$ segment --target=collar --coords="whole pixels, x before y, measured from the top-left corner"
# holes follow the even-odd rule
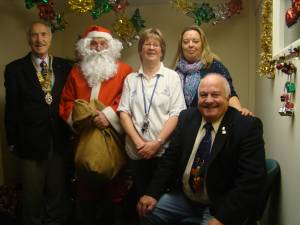
[[[41,69],[40,64],[42,61],[45,61],[48,66],[49,66],[49,55],[48,55],[43,59],[39,58],[39,57],[33,54],[32,53],[32,57],[36,65],[38,66],[40,72]]]
[[[215,132],[217,131],[221,123],[224,116],[223,114],[223,116],[218,119],[218,120],[213,122],[212,125],[214,133]],[[201,122],[200,128],[201,130],[205,127],[203,126],[208,122],[203,118]]]
[[[155,75],[155,76],[160,75],[160,76],[164,76],[165,72],[165,67],[163,63],[161,61],[160,63],[160,67],[156,74]],[[144,67],[140,66],[138,72],[136,76],[138,77],[139,76],[145,76],[144,73],[143,68]]]

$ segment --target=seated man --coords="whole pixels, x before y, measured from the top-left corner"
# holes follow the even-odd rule
[[[242,225],[252,215],[258,198],[258,194],[264,182],[266,173],[265,168],[265,157],[262,124],[258,118],[250,116],[243,116],[235,109],[228,106],[230,91],[229,85],[224,77],[218,74],[209,74],[200,81],[198,93],[198,102],[199,108],[191,108],[184,111],[180,114],[177,126],[171,138],[170,146],[163,155],[145,195],[140,198],[137,207],[143,225],[153,224],[158,225],[176,223],[187,217],[198,217],[202,219],[201,225]],[[173,188],[169,193],[163,193],[171,184]]]

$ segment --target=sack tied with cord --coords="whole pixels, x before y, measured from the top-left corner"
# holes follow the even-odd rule
[[[117,132],[110,126],[104,129],[98,129],[93,123],[93,119],[97,114],[97,110],[101,111],[105,106],[97,100],[89,102],[79,99],[75,101],[72,114],[73,126],[78,135],[78,142],[76,146],[75,159],[75,165],[78,178],[94,184],[106,182],[112,180],[126,163],[126,156],[121,138]]]

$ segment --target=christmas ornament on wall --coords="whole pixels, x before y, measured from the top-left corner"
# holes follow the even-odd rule
[[[264,2],[262,8],[261,20],[261,24],[260,45],[260,58],[258,72],[261,76],[265,76],[269,79],[273,79],[275,77],[274,62],[272,58],[272,23],[271,19],[272,11],[272,0],[264,0]]]
[[[283,89],[283,93],[280,95],[280,99],[281,103],[279,110],[279,114],[282,116],[293,116],[294,114],[295,107],[294,103],[294,99],[296,88],[295,82],[294,82],[297,69],[295,65],[290,61],[285,61],[285,59],[281,57],[276,65],[277,70],[282,72],[282,74],[287,76],[287,80],[284,85]]]
[[[285,16],[286,25],[289,27],[290,27],[296,23],[297,23],[298,20],[300,16],[300,0],[291,0],[292,4],[292,7],[287,10]]]

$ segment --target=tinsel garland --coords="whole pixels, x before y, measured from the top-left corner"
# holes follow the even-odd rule
[[[273,79],[275,76],[274,62],[272,59],[272,24],[271,20],[272,8],[272,0],[264,0],[262,9],[261,20],[261,30],[262,28],[260,39],[260,59],[258,72],[261,76],[265,76],[270,79]]]
[[[230,0],[226,2],[220,3],[212,7],[208,0],[207,1],[185,0],[170,0],[171,4],[176,10],[181,11],[186,15],[194,19],[194,23],[199,26],[203,23],[210,23],[214,25],[220,22],[228,19],[235,15],[240,13],[242,9],[242,0]]]

